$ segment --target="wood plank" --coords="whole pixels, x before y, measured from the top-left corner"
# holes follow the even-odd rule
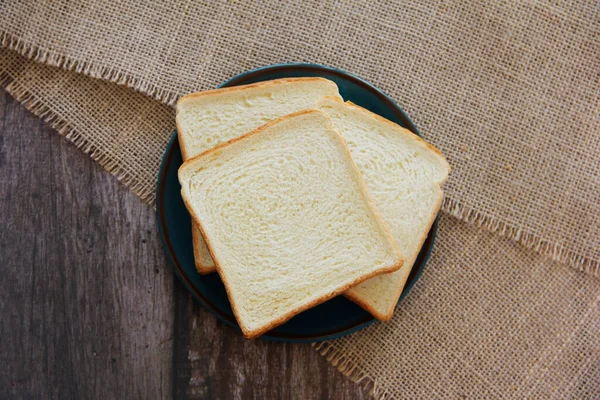
[[[331,365],[308,344],[287,344],[257,339],[252,341],[244,339],[241,333],[221,322],[184,293],[177,291],[177,323],[174,334],[183,342],[175,346],[176,398],[221,399],[363,399],[368,397],[360,387],[347,378]]]
[[[158,239],[153,210],[84,154],[31,114],[2,91],[0,95],[0,224],[0,264],[3,272],[0,281],[0,398],[165,398],[171,395],[173,308],[173,275],[167,265]]]
[[[250,342],[197,305],[176,280],[164,257],[158,236],[153,209],[142,202],[114,178],[8,96],[0,92],[0,262],[3,274],[0,284],[0,355],[0,398],[136,398],[269,399],[366,398],[365,394],[353,383],[331,366],[308,345],[284,344],[258,340]]]

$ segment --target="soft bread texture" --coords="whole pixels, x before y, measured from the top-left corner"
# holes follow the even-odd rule
[[[226,289],[236,317],[245,336],[251,339],[283,323],[300,312],[325,301],[366,279],[382,273],[398,270],[403,262],[399,249],[375,208],[342,136],[332,126],[331,121],[322,111],[310,110],[286,116],[184,163],[179,172],[183,199],[194,220],[202,232]]]
[[[205,241],[200,231],[194,222],[192,225],[192,237],[194,254],[195,264],[197,269],[199,273],[204,274],[212,273],[216,270],[215,265]]]
[[[440,152],[411,132],[365,109],[348,102],[344,103],[336,98],[327,98],[318,102],[317,108],[328,114],[336,128],[340,130],[346,141],[355,162],[381,215],[398,243],[405,260],[401,269],[393,273],[374,277],[346,291],[344,295],[371,313],[378,319],[384,321],[389,320],[420,250],[441,205],[443,194],[440,187],[447,179],[450,169],[446,161]]]
[[[220,144],[249,132],[272,120],[297,111],[313,108],[316,101],[326,95],[341,99],[336,84],[323,78],[287,78],[247,85],[201,92],[188,95],[179,99],[176,108],[177,114],[176,119],[179,141],[184,161],[194,157]],[[215,266],[198,228],[193,227],[194,254],[198,271],[203,274],[214,272]]]

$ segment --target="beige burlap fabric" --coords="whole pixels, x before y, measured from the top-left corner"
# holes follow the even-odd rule
[[[11,94],[37,115],[44,118],[56,129],[120,179],[144,200],[153,202],[158,170],[167,144],[175,128],[174,113],[172,108],[132,90],[104,81],[33,62],[9,50],[0,48],[0,81]]]
[[[444,151],[455,170],[446,186],[445,211],[489,228],[578,268],[597,272],[600,264],[600,197],[600,169],[598,165],[600,150],[600,19],[597,2],[586,1],[488,2],[440,1],[408,2],[260,2],[260,6],[253,2],[137,1],[124,2],[80,0],[8,2],[0,4],[2,44],[33,59],[131,86],[168,103],[193,90],[212,88],[234,74],[259,65],[289,61],[304,61],[328,64],[352,71],[377,84],[405,107],[427,138]]]
[[[170,103],[185,92],[216,86],[219,82],[250,67],[285,61],[319,62],[348,69],[376,83],[407,109],[427,138],[446,152],[453,169],[443,210],[473,225],[448,217],[443,218],[437,251],[422,279],[389,325],[378,324],[359,334],[318,347],[344,372],[371,387],[378,397],[594,397],[600,386],[599,281],[560,265],[474,225],[484,226],[577,268],[597,273],[600,256],[600,167],[600,19],[597,5],[589,3],[495,3],[449,2],[430,4],[329,3],[267,4],[258,8],[244,3],[142,2],[123,3],[62,1],[8,3],[0,3],[0,32],[5,49],[0,49],[0,78],[8,91],[115,174],[144,199],[153,202],[156,175],[163,151],[174,126]],[[158,101],[110,81],[125,84],[163,101]]]
[[[438,243],[428,268],[387,324],[376,324],[356,334],[317,346],[326,357],[352,378],[373,389],[377,398],[470,398],[549,399],[554,398],[591,399],[600,397],[600,281],[548,260],[503,238],[450,217],[444,217],[441,221]]]

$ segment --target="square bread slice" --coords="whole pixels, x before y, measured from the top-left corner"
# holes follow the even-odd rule
[[[220,144],[249,132],[272,120],[297,111],[313,108],[316,101],[325,96],[332,96],[341,99],[337,86],[334,82],[321,78],[286,78],[247,85],[200,92],[181,97],[176,106],[177,115],[176,119],[179,143],[184,161],[194,157]],[[215,271],[214,263],[199,230],[192,226],[193,245],[197,270],[203,274]]]
[[[335,130],[326,114],[315,110],[308,110],[281,118],[184,163],[180,168],[179,175],[184,202],[204,237],[225,287],[239,325],[247,338],[254,338],[283,323],[295,315],[335,296],[362,281],[379,274],[399,270],[403,260],[397,245],[376,210],[342,136]]]
[[[436,149],[408,130],[363,108],[348,102],[344,103],[337,98],[326,98],[318,102],[317,107],[329,115],[335,127],[339,129],[347,142],[353,159],[362,175],[372,197],[385,222],[395,238],[405,259],[403,267],[394,273],[382,275],[372,278],[346,291],[344,295],[358,304],[380,320],[385,321],[391,318],[408,276],[439,210],[443,197],[441,186],[447,179],[450,169],[442,154]]]

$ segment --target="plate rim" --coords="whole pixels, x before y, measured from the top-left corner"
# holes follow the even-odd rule
[[[212,305],[192,283],[176,256],[170,239],[165,232],[167,225],[163,192],[175,145],[179,148],[177,133],[175,129],[168,143],[162,158],[157,178],[156,193],[156,216],[163,249],[175,274],[193,298],[221,321],[241,332],[239,326],[236,321],[223,314]],[[384,102],[393,113],[397,115],[410,131],[421,137],[420,133],[412,121],[400,106],[382,91],[367,81],[349,72],[329,66],[311,63],[279,63],[256,68],[240,73],[220,84],[217,88],[222,88],[244,84],[244,81],[264,73],[272,73],[278,70],[292,70],[303,69],[313,73],[325,71],[340,76],[345,79],[353,81],[362,87],[375,93],[378,98]],[[307,343],[329,340],[348,335],[364,328],[376,321],[374,317],[369,315],[366,320],[358,322],[349,327],[343,327],[324,335],[304,334],[296,334],[292,335],[269,332],[261,336],[260,339],[292,343]],[[413,280],[406,285],[398,301],[402,301],[419,279],[431,255],[435,242],[437,234],[439,219],[439,212],[429,230],[426,242],[431,242]]]

